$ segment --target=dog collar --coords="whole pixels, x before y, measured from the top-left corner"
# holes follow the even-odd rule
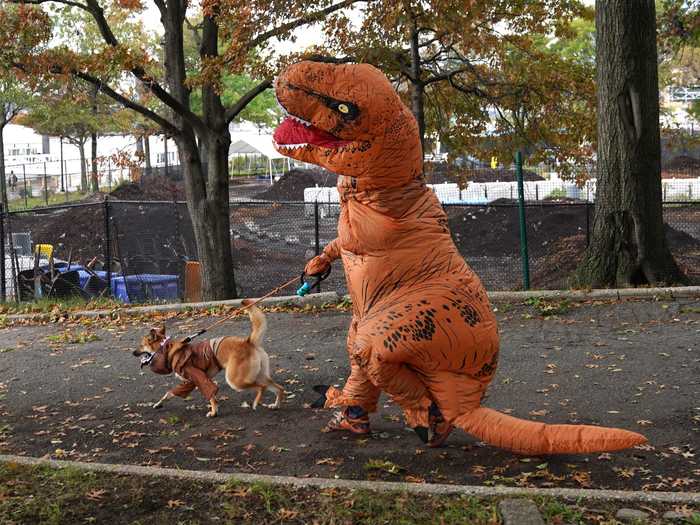
[[[145,366],[149,365],[155,356],[155,352],[148,352],[148,353],[142,356],[141,358],[140,367],[142,368]]]
[[[167,347],[169,343],[171,338],[168,337],[162,341],[159,350],[156,352],[149,352],[141,357],[140,367],[142,368],[150,364],[153,360],[158,352],[163,352]]]

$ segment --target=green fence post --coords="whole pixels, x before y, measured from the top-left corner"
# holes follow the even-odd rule
[[[522,152],[516,151],[516,173],[518,185],[519,214],[520,234],[520,249],[522,265],[524,287],[525,291],[530,289],[529,263],[527,237],[525,213],[524,190],[522,167]]]

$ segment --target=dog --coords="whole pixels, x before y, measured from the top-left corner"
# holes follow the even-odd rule
[[[154,373],[161,374],[175,373],[183,382],[167,392],[152,408],[161,408],[166,401],[176,396],[186,398],[196,387],[209,403],[211,409],[207,412],[206,417],[215,417],[218,412],[218,404],[216,398],[218,387],[212,380],[221,370],[225,370],[225,378],[230,387],[239,392],[248,389],[257,389],[257,394],[251,407],[256,410],[266,390],[270,388],[276,390],[276,400],[269,408],[279,408],[284,394],[284,388],[272,380],[270,373],[269,357],[261,345],[266,328],[266,318],[261,310],[254,306],[247,310],[252,326],[251,334],[246,338],[231,336],[212,339],[195,344],[172,340],[166,336],[165,327],[151,329],[149,333],[142,338],[140,348],[134,351],[133,355],[141,358],[141,368],[147,365]],[[246,299],[242,305],[247,306],[252,302]]]

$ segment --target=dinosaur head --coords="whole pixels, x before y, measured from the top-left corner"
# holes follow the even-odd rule
[[[275,90],[278,101],[286,113],[286,117],[274,132],[275,147],[282,154],[301,161],[316,164],[338,174],[354,178],[358,189],[377,189],[401,187],[422,174],[422,150],[416,121],[409,109],[404,105],[388,80],[379,70],[368,64],[338,64],[303,61],[286,68],[276,81]]]

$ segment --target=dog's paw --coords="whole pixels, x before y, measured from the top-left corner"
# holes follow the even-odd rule
[[[280,408],[280,404],[276,403],[272,403],[268,404],[262,405],[269,409],[274,410],[278,409]]]
[[[158,409],[162,408],[163,405],[162,402],[157,402],[153,404],[152,408],[154,409]]]
[[[217,412],[213,411],[208,411],[206,415],[207,418],[213,418],[217,416]]]

